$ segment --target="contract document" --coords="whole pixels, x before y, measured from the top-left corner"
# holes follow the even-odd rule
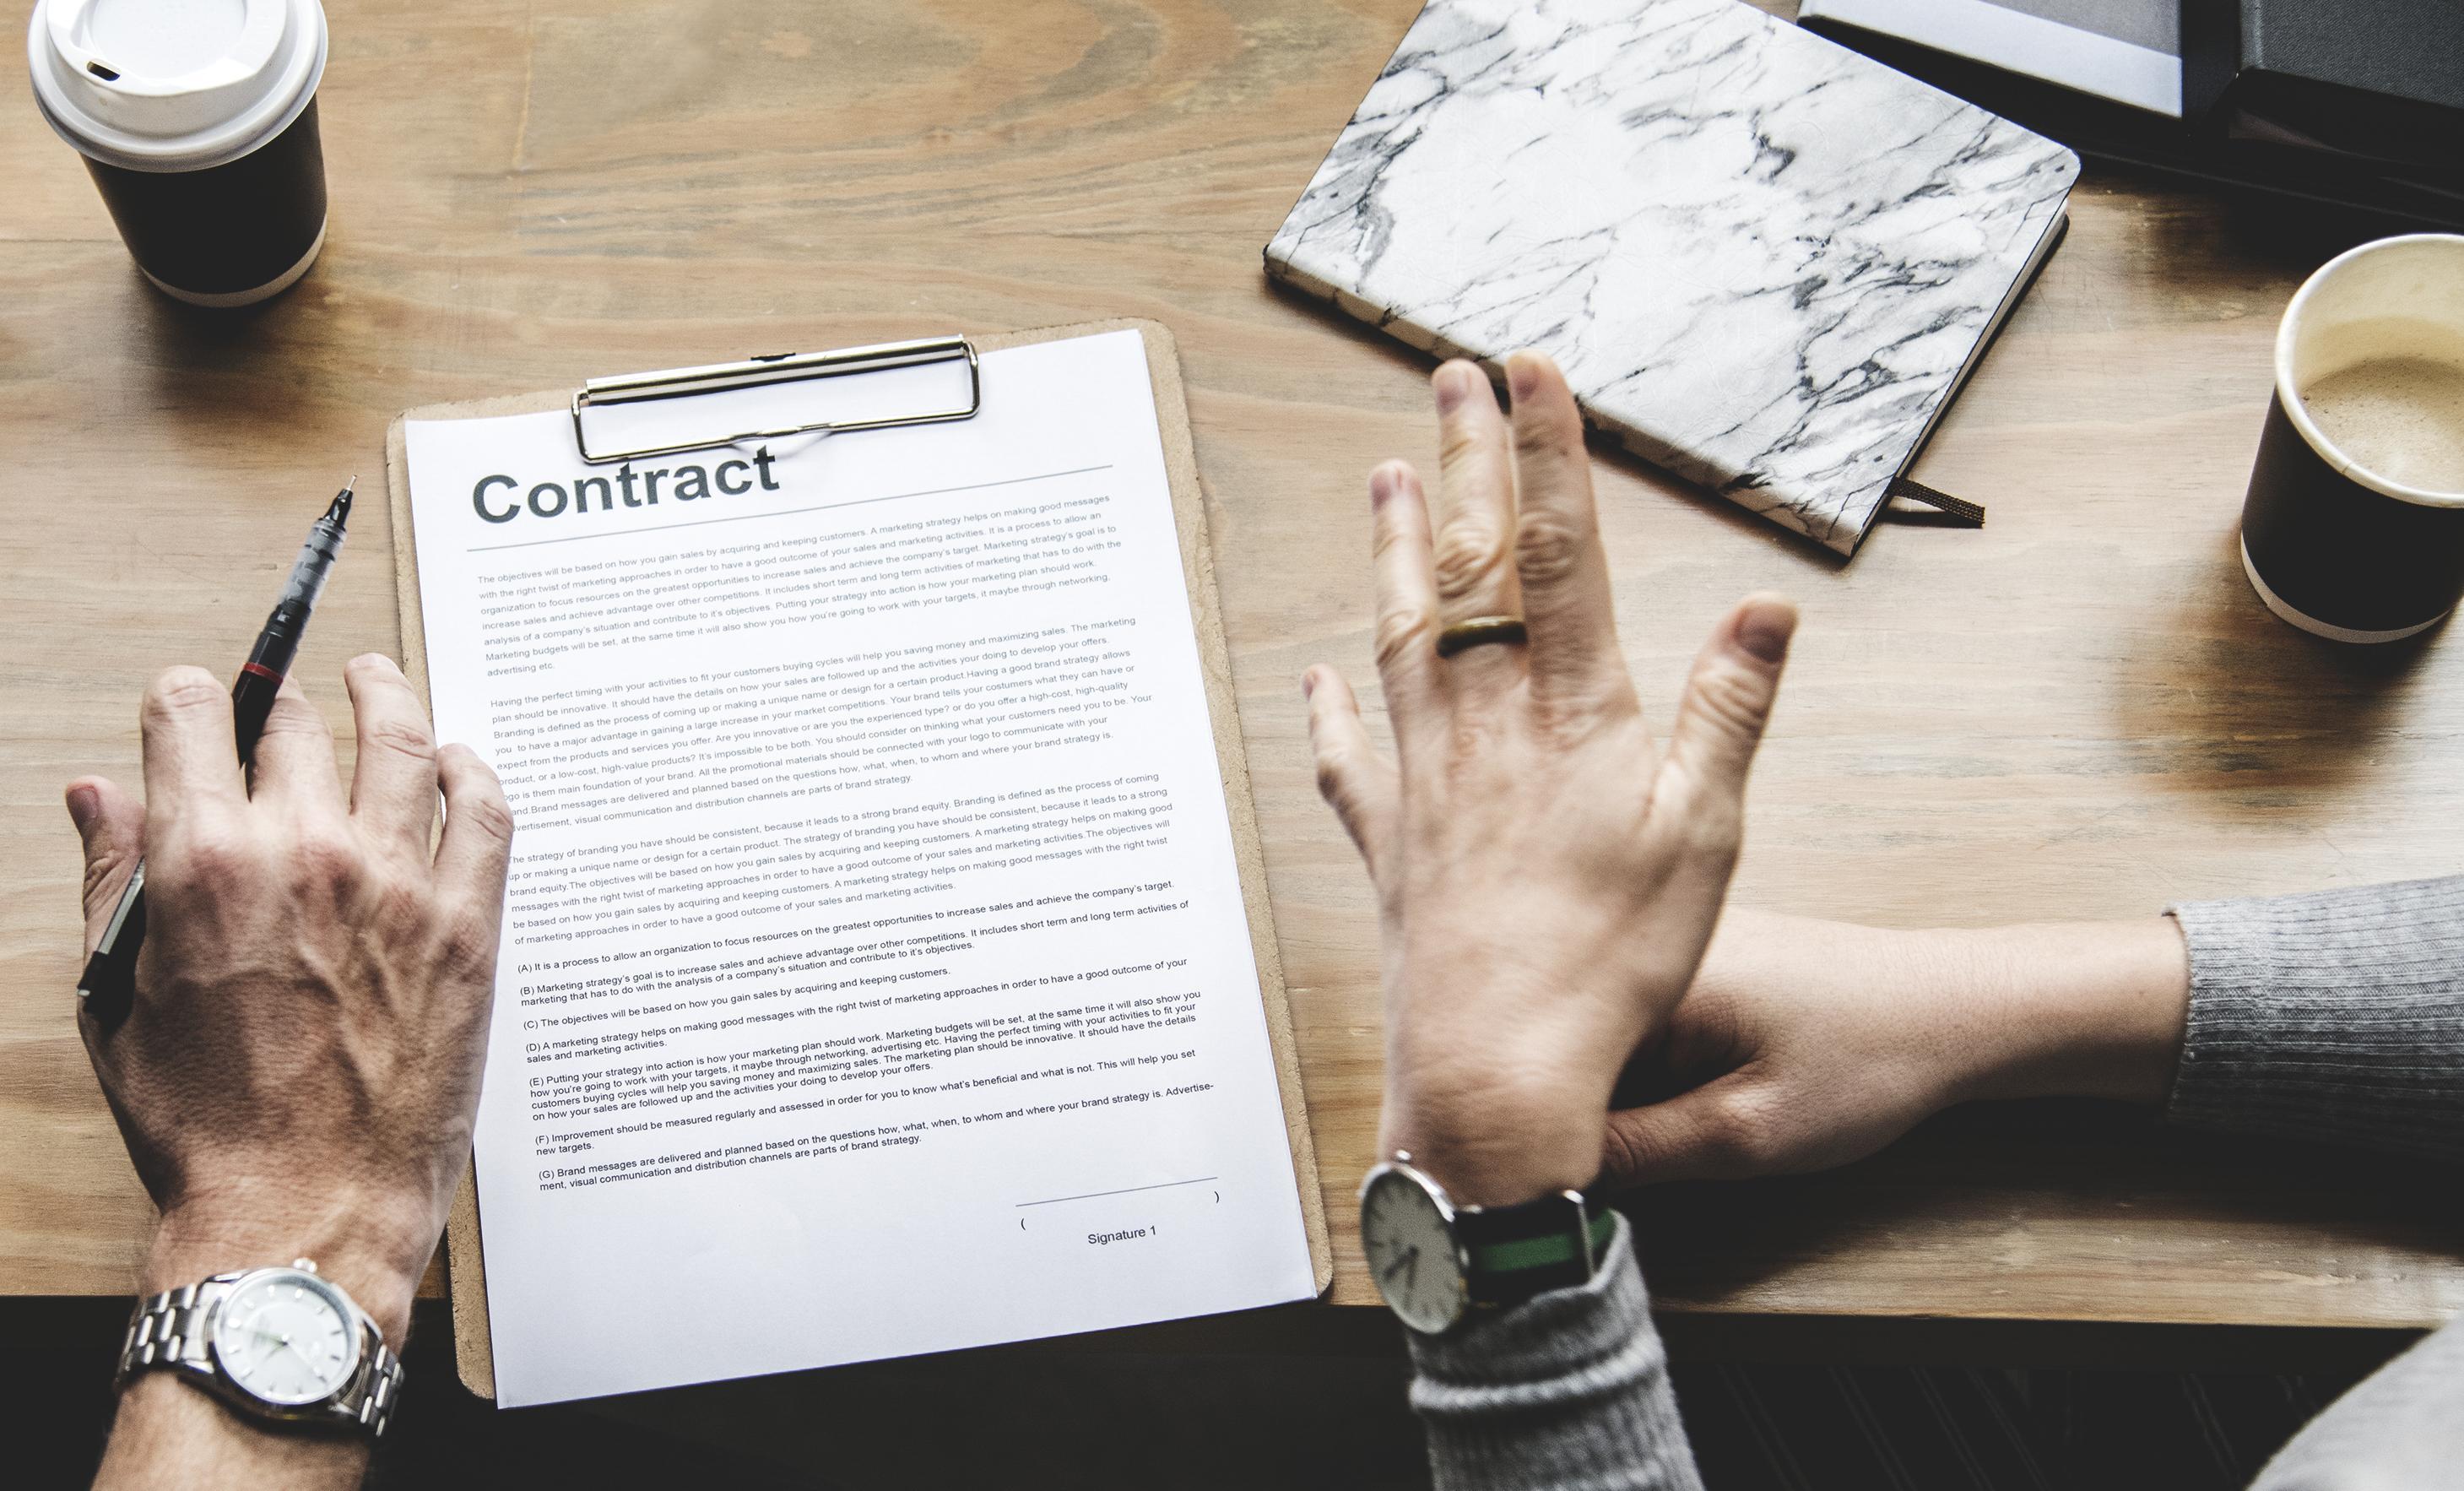
[[[500,1404],[534,1404],[1144,1323],[1310,1298],[1317,1283],[1253,931],[1145,341],[1129,329],[984,353],[979,414],[949,423],[772,439],[586,465],[566,410],[402,425],[429,682],[439,738],[473,745],[499,772],[517,819],[474,1160],[489,1334]],[[735,430],[795,424],[812,385],[728,392]],[[660,445],[695,415],[691,399],[643,407],[634,445]],[[957,374],[949,367],[883,373],[880,388]]]

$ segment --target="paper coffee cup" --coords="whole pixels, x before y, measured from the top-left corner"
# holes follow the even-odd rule
[[[29,60],[37,105],[55,131],[81,154],[134,259],[152,283],[178,300],[208,306],[243,306],[277,294],[304,275],[323,244],[327,203],[315,100],[328,53],[327,24],[319,0],[36,0],[29,30]]]
[[[2355,644],[2395,641],[2426,631],[2464,599],[2464,235],[2416,234],[2378,240],[2344,253],[2317,271],[2295,295],[2280,323],[2275,353],[2275,391],[2244,505],[2241,547],[2246,572],[2263,601],[2280,619],[2319,635]]]

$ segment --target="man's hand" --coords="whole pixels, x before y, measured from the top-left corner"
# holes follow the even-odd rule
[[[2162,1102],[2179,1060],[2188,1005],[2188,965],[2180,932],[2170,920],[1906,932],[1734,910],[1724,921],[1689,992],[1636,1060],[1633,1083],[1661,1100],[1610,1115],[1603,1180],[1614,1185],[1802,1171],[1844,1164],[1876,1151],[1940,1108],[1969,1101],[2062,1095]]]
[[[228,691],[200,669],[172,669],[155,682],[143,706],[144,805],[102,778],[80,778],[65,794],[85,847],[84,904],[90,951],[141,853],[147,859],[147,929],[127,1020],[107,1034],[80,1015],[87,1049],[140,1175],[162,1213],[139,1288],[151,1293],[220,1272],[309,1258],[356,1298],[396,1346],[467,1156],[481,1075],[512,820],[495,775],[465,746],[435,750],[421,702],[392,661],[371,654],[345,670],[358,725],[357,773],[346,802],[323,719],[294,685],[284,685],[247,776],[236,761]],[[431,832],[441,784],[447,823],[432,852]]]
[[[1617,646],[1579,414],[1561,376],[1544,356],[1510,358],[1511,425],[1477,367],[1449,362],[1434,377],[1443,444],[1439,520],[1434,531],[1417,475],[1397,461],[1374,474],[1378,665],[1399,757],[1390,765],[1371,747],[1352,692],[1331,668],[1306,676],[1320,786],[1362,852],[1379,897],[1384,965],[1387,1083],[1380,1149],[1408,1149],[1463,1203],[1499,1206],[1590,1184],[1599,1167],[1609,1097],[1621,1066],[1684,993],[1717,918],[1738,845],[1746,774],[1773,698],[1796,612],[1783,600],[1750,597],[1720,623],[1697,662],[1664,753],[1655,750]],[[1490,643],[1441,660],[1436,647],[1444,626],[1496,614],[1527,618],[1529,646]]]

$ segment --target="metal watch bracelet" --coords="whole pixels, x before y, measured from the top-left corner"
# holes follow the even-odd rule
[[[114,1385],[123,1387],[136,1372],[156,1368],[175,1370],[253,1417],[269,1421],[364,1430],[372,1438],[383,1435],[397,1402],[404,1374],[399,1358],[363,1312],[358,1319],[363,1362],[350,1383],[329,1399],[293,1409],[256,1399],[231,1385],[212,1357],[206,1328],[210,1314],[249,1271],[236,1271],[140,1299],[125,1333]]]

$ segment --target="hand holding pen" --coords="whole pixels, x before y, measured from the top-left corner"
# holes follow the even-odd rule
[[[251,763],[268,716],[304,635],[306,625],[342,547],[357,478],[352,478],[312,527],[281,592],[232,687],[234,744],[243,767]],[[141,858],[80,976],[78,993],[87,1012],[106,1034],[124,1020],[133,998],[136,963],[144,934],[144,864]]]
[[[146,859],[147,943],[113,1029],[94,990],[75,1021],[136,1171],[159,1213],[133,1282],[143,1298],[235,1267],[306,1257],[373,1317],[387,1341],[399,1340],[468,1157],[490,1014],[513,818],[495,777],[467,745],[439,745],[419,693],[393,659],[371,652],[341,665],[356,748],[345,777],[324,712],[288,682],[255,726],[246,724],[224,681],[193,666],[165,669],[148,687],[142,720],[143,792],[93,774],[69,782],[63,796],[83,846],[83,946],[99,948],[133,868]],[[252,661],[278,677],[331,549],[331,534],[277,612],[274,642]],[[131,1385],[121,1421],[164,1411],[145,1387]],[[262,731],[245,772],[232,746]],[[241,702],[275,684],[245,674]]]

